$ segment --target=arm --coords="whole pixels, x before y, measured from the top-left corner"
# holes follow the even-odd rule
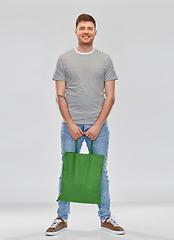
[[[108,116],[115,101],[115,80],[105,81],[105,88],[106,98],[103,105],[102,109],[98,118],[93,126],[86,132],[86,136],[90,138],[91,140],[95,140],[98,136],[100,132],[100,130],[103,124]]]
[[[76,140],[82,136],[83,132],[73,121],[70,115],[67,104],[65,97],[65,82],[63,81],[55,81],[56,93],[56,101],[58,104],[60,112],[68,128],[70,135]]]

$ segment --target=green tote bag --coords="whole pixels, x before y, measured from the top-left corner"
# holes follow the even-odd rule
[[[91,141],[91,148],[89,154],[77,153],[77,139],[75,142],[75,152],[65,152],[63,158],[62,180],[61,185],[61,190],[57,201],[62,201],[82,203],[86,203],[97,204],[101,205],[101,178],[103,167],[104,159],[105,155],[101,155],[93,154],[92,151],[93,141]]]

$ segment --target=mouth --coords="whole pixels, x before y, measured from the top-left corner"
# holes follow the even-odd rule
[[[91,37],[89,36],[82,36],[83,39],[89,39]]]

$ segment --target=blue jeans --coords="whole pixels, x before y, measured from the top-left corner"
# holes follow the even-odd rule
[[[99,216],[101,221],[102,221],[111,216],[110,205],[109,187],[109,183],[107,171],[108,145],[109,147],[109,132],[108,125],[104,124],[102,127],[100,132],[98,136],[93,142],[93,152],[94,154],[105,155],[104,163],[103,168],[101,180],[101,205],[98,205],[98,216]],[[61,134],[61,144],[62,164],[63,162],[63,158],[64,152],[75,152],[75,141],[71,136],[65,123],[62,123]],[[68,219],[68,215],[70,212],[70,202],[60,201],[58,203],[58,209],[57,211],[58,217],[62,217],[63,221]],[[77,144],[77,149],[78,153],[80,152],[82,145],[83,141],[85,140],[88,150],[90,149],[91,144],[91,140],[87,137],[84,135],[78,139]],[[92,125],[81,124],[77,124],[82,130],[85,133]],[[61,169],[61,173],[59,179],[59,195],[60,193],[61,188],[62,172],[62,167]]]

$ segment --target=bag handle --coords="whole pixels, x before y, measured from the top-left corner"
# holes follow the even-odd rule
[[[89,154],[93,154],[92,153],[93,139],[92,141],[91,139],[91,147],[89,153]],[[75,153],[77,153],[77,140],[75,140]]]

